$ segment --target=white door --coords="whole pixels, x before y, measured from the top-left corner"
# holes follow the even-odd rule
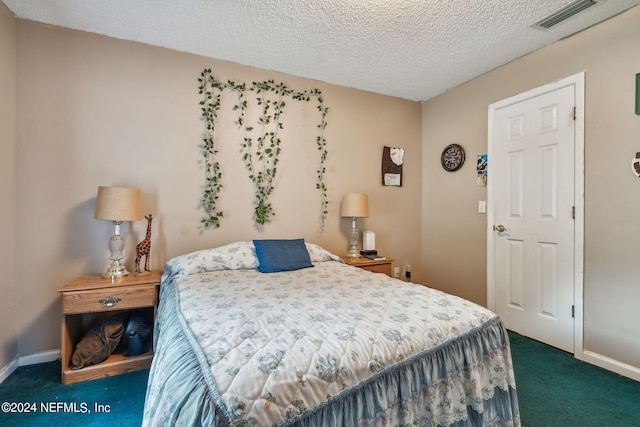
[[[575,259],[576,225],[575,217],[576,207],[575,163],[576,137],[576,85],[571,81],[547,86],[492,105],[489,112],[489,180],[488,267],[489,305],[502,319],[508,329],[572,353],[574,352],[574,328],[576,269]]]

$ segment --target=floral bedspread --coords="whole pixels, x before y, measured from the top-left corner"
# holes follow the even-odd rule
[[[193,364],[204,369],[204,378],[214,409],[207,408],[202,415],[212,425],[263,426],[282,425],[411,425],[520,425],[510,350],[504,329],[494,313],[469,301],[424,286],[407,283],[336,262],[337,257],[321,257],[323,262],[314,262],[314,267],[296,271],[264,274],[253,268],[201,268],[188,274],[174,276],[169,284],[179,305],[179,315],[199,361]],[[162,405],[145,407],[145,424],[174,423],[176,415],[162,413]],[[150,379],[146,403],[166,399],[167,379]],[[171,352],[159,344],[153,364],[162,364],[163,353]],[[174,369],[166,365],[153,367],[157,371]]]

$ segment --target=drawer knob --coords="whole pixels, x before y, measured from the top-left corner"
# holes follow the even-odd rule
[[[121,298],[115,297],[106,297],[108,298],[100,299],[98,302],[102,304],[103,306],[108,307],[112,307],[116,305],[120,300],[121,302]]]

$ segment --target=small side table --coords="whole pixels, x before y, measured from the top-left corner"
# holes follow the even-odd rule
[[[75,370],[70,368],[69,363],[76,345],[91,327],[106,317],[115,313],[140,309],[147,312],[155,321],[157,310],[158,294],[162,271],[154,271],[144,275],[128,275],[123,278],[113,280],[99,276],[81,276],[57,290],[62,296],[61,376],[63,385],[110,376],[147,368],[151,365],[153,351],[138,356],[126,357],[122,354],[114,353],[103,362]]]
[[[382,273],[392,277],[391,265],[394,260],[393,258],[388,258],[388,257],[383,260],[373,260],[363,257],[353,259],[347,256],[341,257],[346,264],[354,266],[369,271],[378,273]]]

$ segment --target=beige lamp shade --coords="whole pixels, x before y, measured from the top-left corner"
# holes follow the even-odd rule
[[[343,196],[341,207],[341,217],[349,217],[353,218],[358,217],[369,217],[368,204],[368,197],[366,194],[358,193],[351,193]]]
[[[142,212],[141,191],[137,189],[133,189],[120,187],[108,187],[100,186],[98,190],[94,215],[94,219],[118,221],[134,221],[142,219]]]

